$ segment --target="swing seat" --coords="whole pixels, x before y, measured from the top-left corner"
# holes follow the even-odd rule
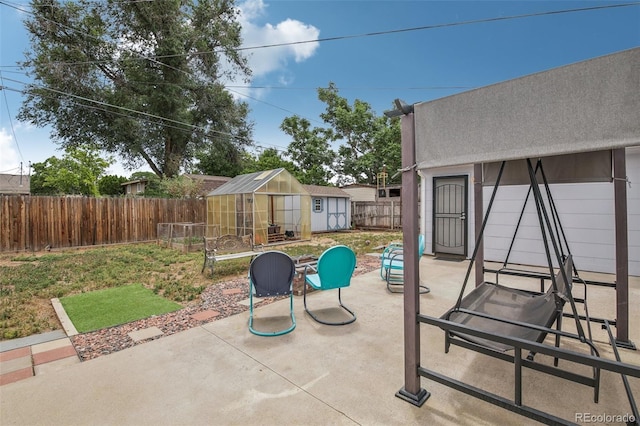
[[[454,308],[448,311],[442,318],[493,334],[498,334],[533,341],[540,343],[545,339],[547,332],[537,327],[542,327],[549,329],[561,317],[565,300],[571,297],[571,280],[573,269],[572,259],[569,254],[562,266],[564,273],[559,270],[555,277],[557,292],[552,284],[546,293],[536,293],[511,288],[489,282],[484,282],[463,298],[460,304],[460,308]],[[455,333],[449,333],[447,337],[447,348],[449,341],[449,337],[456,336],[486,348],[505,353],[514,347],[497,342],[468,335]],[[536,326],[536,328],[526,327],[527,323]],[[525,323],[517,326],[515,323]],[[568,284],[563,277],[567,277]]]

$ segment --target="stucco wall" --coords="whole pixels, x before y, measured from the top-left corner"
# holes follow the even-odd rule
[[[640,144],[640,47],[527,76],[428,102],[415,104],[416,144],[416,157],[419,168],[439,167],[617,148]]]

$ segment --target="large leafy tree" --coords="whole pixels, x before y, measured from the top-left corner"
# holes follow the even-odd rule
[[[390,171],[398,169],[401,165],[400,152],[400,132],[398,119],[390,120],[384,116],[376,116],[369,103],[356,99],[351,106],[347,99],[339,95],[338,89],[332,81],[328,87],[318,89],[318,98],[326,104],[325,112],[321,114],[321,118],[330,126],[331,133],[333,140],[342,142],[338,150],[337,160],[337,170],[341,176],[339,180],[360,183],[376,184],[378,173],[382,173],[385,168]]]
[[[335,153],[331,148],[327,134],[325,130],[321,128],[312,128],[309,120],[296,116],[285,118],[280,127],[282,131],[291,136],[293,140],[288,146],[287,154],[300,171],[299,181],[304,184],[323,185],[327,185],[333,175],[332,168],[335,157]]]
[[[240,150],[231,140],[224,140],[210,146],[208,149],[199,151],[195,156],[198,162],[195,166],[195,170],[203,174],[208,175],[234,177],[242,173],[245,159],[248,154],[244,151]]]
[[[115,175],[106,175],[101,178],[98,182],[98,188],[100,195],[105,196],[120,196],[124,195],[124,187],[121,185],[127,181],[126,177],[119,176]]]
[[[161,183],[161,187],[169,198],[197,198],[202,196],[203,188],[203,181],[189,178],[189,177],[183,175],[165,179]]]
[[[284,168],[297,178],[300,178],[300,171],[293,162],[284,159],[277,149],[273,148],[265,148],[257,157],[251,156],[245,157],[243,174],[254,173],[260,171],[271,170],[279,168]]]
[[[101,158],[97,150],[92,148],[68,148],[61,159],[53,156],[40,163],[33,163],[33,174],[31,178],[31,194],[53,195],[66,194],[94,196],[99,196],[98,182],[113,161]]]
[[[52,125],[52,137],[65,147],[81,146],[90,143],[105,151],[116,154],[132,169],[146,163],[156,175],[170,177],[179,174],[180,168],[190,164],[196,152],[209,150],[222,140],[240,149],[249,143],[251,124],[247,122],[248,105],[235,101],[222,84],[223,80],[251,75],[246,60],[237,49],[241,43],[238,11],[232,0],[166,0],[145,2],[108,0],[104,2],[81,0],[62,3],[57,0],[31,0],[32,15],[25,21],[32,42],[24,64],[36,82],[30,86],[19,117],[38,126]]]

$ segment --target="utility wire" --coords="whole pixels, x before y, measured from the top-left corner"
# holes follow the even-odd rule
[[[2,90],[6,108],[7,110],[7,117],[8,117],[14,141],[21,159],[24,163],[24,160],[18,141],[13,124],[12,118],[11,117],[11,113],[8,102],[6,92],[4,89],[4,79],[0,71],[0,90]]]
[[[639,6],[640,2],[625,3],[557,10],[505,16],[453,22],[398,29],[329,37],[314,39],[250,46],[239,47],[233,50],[238,51],[290,46],[295,45],[352,39],[404,33],[483,23],[547,16],[590,11],[626,7]],[[139,60],[163,59],[177,57],[218,53],[225,53],[221,48],[216,50],[193,52],[181,54],[144,56]],[[50,62],[58,64],[78,65],[95,64],[113,62],[113,60],[97,61],[57,62]],[[56,24],[62,27],[98,40],[104,40],[47,18],[41,18]],[[0,0],[0,4],[13,8],[21,12],[34,15],[32,11],[26,10],[5,1]],[[144,3],[154,0],[139,0]],[[140,52],[130,51],[141,56]],[[166,63],[158,63],[168,67]],[[120,3],[136,3],[132,2],[118,2]],[[60,7],[52,4],[51,7]]]
[[[0,171],[0,173],[4,174],[8,174],[8,173],[16,171],[21,169],[20,165],[11,169]]]
[[[422,26],[372,32],[357,34],[336,36],[314,39],[241,47],[233,49],[237,51],[252,50],[324,42],[370,37],[428,30],[451,27],[519,19],[590,11],[626,7],[639,6],[640,2],[632,2],[628,3],[612,4],[596,6],[548,11],[488,18],[427,25]],[[193,52],[182,54],[162,55],[143,57],[140,59],[161,59],[194,55],[199,55],[215,53],[223,53],[223,49],[215,49],[217,50]],[[22,9],[3,0],[0,0],[0,4],[2,4],[28,14],[33,14],[33,12]],[[54,21],[50,21],[74,31],[79,31]],[[72,63],[75,64],[82,64],[93,63],[91,61]],[[99,64],[107,61],[92,61]],[[57,5],[50,5],[53,7],[60,7]]]
[[[220,136],[228,136],[234,139],[247,143],[249,143],[258,148],[274,148],[280,151],[284,152],[287,150],[278,145],[270,144],[253,138],[249,139],[228,133],[214,130],[209,130],[210,132],[218,134]],[[76,105],[86,108],[99,111],[114,115],[132,119],[138,119],[138,117],[113,110],[116,109],[121,109],[120,107],[108,104],[112,109],[105,107],[84,103],[74,99],[68,100]],[[188,126],[195,127],[186,123],[185,123],[180,127],[157,120],[153,120],[147,117],[140,117],[140,119],[151,124],[156,124],[182,131],[191,132],[191,130],[187,129]],[[24,93],[24,91],[6,86],[2,89],[20,93]],[[10,80],[20,84],[27,85],[27,83]],[[53,95],[42,95],[54,99]],[[45,87],[40,87],[45,90],[52,90]]]
[[[51,88],[8,78],[5,78],[5,80],[24,85],[28,85],[60,95],[65,96],[104,107],[117,109],[131,113],[141,115],[148,118],[151,118],[183,126],[182,129],[185,130],[188,128],[205,132],[213,132],[221,135],[235,137],[233,134],[220,131],[206,129],[202,127],[172,119],[125,107],[111,104],[101,101],[95,100],[81,96],[61,91]],[[127,116],[130,118],[134,118],[134,116]]]
[[[394,34],[427,30],[467,25],[492,22],[511,20],[571,13],[625,7],[640,5],[640,1],[631,3],[613,4],[609,5],[597,6],[541,12],[500,17],[486,18],[448,23],[435,24],[401,29],[380,31],[351,35],[347,35],[330,37],[308,40],[243,47],[241,47],[236,50],[249,50],[269,48],[312,43],[334,41]],[[200,52],[204,54],[210,52]]]
[[[339,91],[353,90],[358,91],[418,91],[443,90],[463,90],[476,88],[476,86],[465,86],[453,85],[451,86],[429,86],[387,87],[365,86],[336,86]],[[305,87],[266,85],[224,85],[225,88],[232,89],[266,90],[289,91],[317,91],[318,87],[309,86]],[[165,82],[151,82],[145,81],[129,80],[127,83],[139,85],[158,85],[156,86],[168,85],[182,88],[182,86],[173,83]],[[15,71],[3,70],[0,72],[16,74],[27,76],[27,73],[23,71]],[[0,65],[0,69],[4,68],[21,67],[17,65],[13,66],[5,65],[7,66]],[[57,64],[62,64],[59,62],[50,62]],[[74,63],[65,63],[69,65]]]

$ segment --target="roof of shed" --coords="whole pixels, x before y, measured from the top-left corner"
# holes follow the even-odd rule
[[[336,187],[315,185],[306,185],[302,184],[303,188],[313,196],[321,196],[336,197],[349,198],[352,196],[341,189]]]

